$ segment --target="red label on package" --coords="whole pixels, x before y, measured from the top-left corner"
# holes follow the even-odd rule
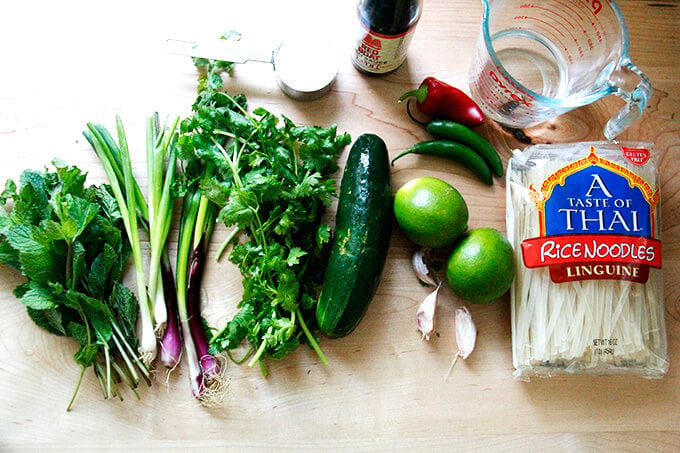
[[[601,263],[643,264],[655,268],[661,268],[661,242],[657,239],[641,237],[614,235],[601,235],[570,235],[539,237],[525,240],[522,244],[522,254],[525,267],[533,268],[558,264],[567,264],[594,261]]]
[[[641,166],[647,163],[650,157],[650,150],[643,148],[634,148],[622,147],[622,151],[624,155],[629,161],[635,165]]]

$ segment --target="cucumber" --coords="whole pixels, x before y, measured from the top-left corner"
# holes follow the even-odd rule
[[[319,329],[325,335],[331,337],[342,337],[352,332],[362,319],[377,288],[388,251],[392,225],[392,195],[390,185],[390,168],[387,147],[382,139],[372,134],[364,134],[357,139],[349,152],[342,179],[336,219],[336,228],[328,264],[317,306],[316,317]]]

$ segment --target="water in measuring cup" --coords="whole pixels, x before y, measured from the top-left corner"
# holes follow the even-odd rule
[[[540,34],[531,31],[511,29],[498,33],[492,37],[492,44],[498,58],[505,70],[521,85],[534,93],[547,97],[560,99],[566,97],[568,93],[567,76],[568,66],[566,60],[553,44]]]

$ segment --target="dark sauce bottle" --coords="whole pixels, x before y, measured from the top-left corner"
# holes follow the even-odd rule
[[[360,25],[353,51],[352,60],[355,67],[362,72],[374,74],[382,74],[390,72],[398,68],[406,58],[407,50],[412,38],[421,13],[421,0],[358,0],[357,5],[358,20]]]

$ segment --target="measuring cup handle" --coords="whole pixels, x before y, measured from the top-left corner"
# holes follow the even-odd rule
[[[619,70],[614,72],[610,80],[610,84],[614,90],[613,93],[626,101],[626,105],[613,117],[607,123],[604,130],[604,135],[608,140],[612,140],[635,121],[641,117],[650,98],[653,92],[651,84],[648,78],[629,60],[622,64]]]

